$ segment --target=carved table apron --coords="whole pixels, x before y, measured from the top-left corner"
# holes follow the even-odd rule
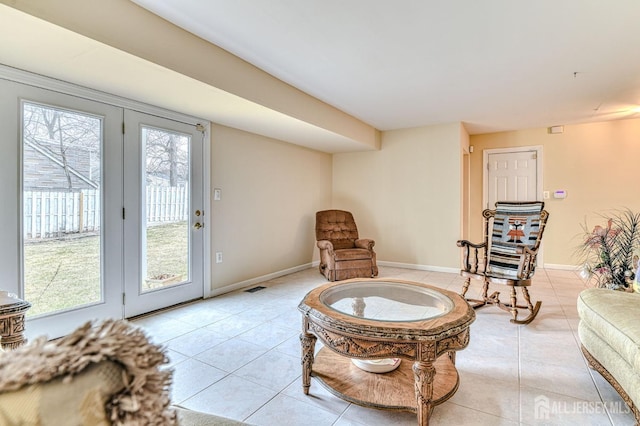
[[[475,319],[475,313],[465,300],[455,293],[420,283],[391,279],[356,279],[329,283],[310,291],[297,308],[303,313],[302,332],[300,336],[302,351],[302,381],[304,394],[309,394],[312,374],[332,393],[345,400],[367,407],[417,412],[418,425],[428,425],[433,406],[448,400],[458,388],[458,375],[455,366],[455,351],[466,348],[469,341],[469,326]],[[435,300],[424,305],[435,304],[442,312],[410,320],[367,319],[363,300],[377,292],[394,301],[407,305],[420,305],[420,300]],[[398,369],[388,373],[379,374],[362,371],[350,362],[350,358],[372,359],[397,358],[413,361],[413,365],[402,363]],[[330,304],[344,293],[354,294],[351,314]],[[314,358],[315,343],[318,338],[325,345]],[[446,305],[435,299],[446,300]]]

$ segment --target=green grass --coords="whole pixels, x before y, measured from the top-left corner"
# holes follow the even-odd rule
[[[151,227],[147,230],[147,257],[148,261],[147,270],[147,278],[152,278],[161,275],[182,275],[184,280],[187,278],[188,266],[188,237],[189,231],[187,221]]]
[[[97,235],[65,239],[54,239],[25,243],[24,251],[25,257],[25,299],[31,303],[32,307],[28,312],[29,316],[66,309],[101,301],[100,276],[100,239]],[[186,221],[151,227],[147,230],[147,240],[148,278],[160,275],[182,275],[183,279],[187,279],[188,245],[188,229]],[[150,289],[143,280],[143,290]],[[121,286],[120,282],[109,284]]]

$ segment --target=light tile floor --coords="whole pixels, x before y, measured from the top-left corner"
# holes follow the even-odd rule
[[[304,425],[365,426],[416,425],[416,414],[364,408],[344,401],[332,395],[313,379],[309,396],[302,393],[299,336],[302,318],[296,307],[307,292],[327,281],[313,268],[261,283],[266,289],[251,293],[242,290],[160,312],[134,320],[156,342],[166,346],[174,373],[172,401],[185,407],[243,421],[253,425]],[[436,425],[634,425],[634,419],[616,392],[598,373],[588,369],[578,345],[576,298],[585,285],[574,272],[538,269],[531,289],[532,299],[544,302],[538,316],[530,325],[514,325],[509,322],[510,314],[494,307],[477,310],[477,318],[471,327],[471,340],[468,347],[457,355],[456,362],[460,377],[460,388],[451,399],[435,408],[429,424]],[[462,279],[456,274],[381,267],[379,277],[393,277],[427,283],[457,292],[461,289]],[[479,292],[479,286],[473,284],[469,292]]]

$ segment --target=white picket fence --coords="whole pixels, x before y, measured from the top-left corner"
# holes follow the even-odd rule
[[[93,233],[100,231],[101,205],[100,194],[98,190],[83,190],[76,192],[24,191],[24,239],[37,239],[58,238],[72,234]],[[188,220],[189,207],[188,202],[188,186],[177,187],[147,186],[146,197],[146,219],[148,225]]]
[[[189,211],[188,194],[188,185],[183,186],[169,187],[148,185],[146,189],[146,220],[148,225],[171,222],[175,222],[188,220]]]

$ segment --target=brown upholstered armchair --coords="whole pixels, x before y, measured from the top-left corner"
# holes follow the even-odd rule
[[[370,239],[359,239],[358,231],[353,216],[350,212],[341,210],[325,210],[316,213],[316,235],[317,245],[320,250],[320,260],[319,271],[330,281],[336,281],[354,278],[370,278],[378,275],[378,270],[376,262],[376,255],[373,249],[375,242]]]

